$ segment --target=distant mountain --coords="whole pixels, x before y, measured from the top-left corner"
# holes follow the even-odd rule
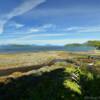
[[[77,47],[85,45],[83,44],[77,43],[73,43],[71,44],[67,44],[64,46],[72,46],[75,47],[73,46]]]
[[[41,46],[32,44],[34,45],[25,45],[15,44],[11,44],[9,45],[1,45],[0,48],[0,53],[7,53],[20,52],[31,52],[44,51],[57,50],[64,50],[64,47],[62,46],[55,46],[49,45]]]
[[[47,45],[43,46],[35,45],[23,45],[15,44],[11,44],[9,45],[1,45],[0,48],[0,53],[9,53],[24,52],[31,52],[46,51],[70,51],[74,52],[78,51],[76,52],[81,51],[79,52],[84,51],[88,51],[93,50],[96,48],[89,46],[78,44],[70,44],[65,46],[61,46]]]

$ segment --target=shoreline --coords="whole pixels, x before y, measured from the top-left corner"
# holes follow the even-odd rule
[[[49,51],[45,52],[32,52],[24,53],[8,54],[0,54],[0,76],[4,75],[5,73],[7,76],[7,73],[10,74],[14,72],[24,72],[38,69],[43,67],[44,66],[49,66],[55,63],[53,63],[54,59],[55,61],[58,60],[56,61],[61,62],[61,60],[63,61],[67,59],[73,59],[74,57],[83,56],[93,55],[100,56],[100,55],[98,55],[95,51],[95,54],[87,52],[75,52],[77,53],[73,52],[57,51]]]

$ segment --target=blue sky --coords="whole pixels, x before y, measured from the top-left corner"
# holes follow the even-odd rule
[[[34,44],[43,45],[48,44],[59,45],[63,45],[67,43],[76,43],[74,42],[82,43],[88,40],[100,40],[100,0],[0,0],[0,44]]]

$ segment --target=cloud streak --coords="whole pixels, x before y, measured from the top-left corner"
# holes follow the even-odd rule
[[[45,32],[49,29],[54,30],[56,27],[56,25],[52,24],[44,24],[44,25],[37,27],[29,28],[27,31],[27,33],[32,33],[41,32]]]
[[[18,39],[23,40],[28,40],[33,38],[33,39],[37,37],[38,39],[38,37],[42,38],[47,37],[58,37],[65,36],[67,35],[62,33],[61,35],[61,33],[57,34],[56,32],[56,34],[52,34],[48,33],[49,34],[45,33],[47,34],[38,34],[28,35],[17,39],[20,40]]]
[[[42,3],[43,3],[47,0],[25,0],[24,3],[20,4],[19,6],[14,9],[9,13],[5,15],[3,15],[3,17],[0,21],[0,33],[3,33],[5,24],[11,19],[16,16],[19,16],[24,14],[25,13],[26,13],[32,9],[36,7]]]
[[[90,32],[88,33],[93,32],[100,32],[100,26],[91,26],[83,27],[79,27],[75,26],[77,27],[70,27],[63,30],[67,32],[72,32],[83,33],[87,33]]]
[[[1,40],[0,44],[30,44],[43,45],[49,44],[54,45],[64,45],[68,43],[83,43],[89,40],[87,39],[72,39],[74,40],[68,39],[58,39],[50,40],[51,39],[46,40],[48,39],[44,40],[46,39],[42,40],[37,39],[39,40],[31,40],[33,39],[28,40],[24,40],[18,39],[20,40],[14,39],[11,40],[6,40],[6,42],[2,41]]]
[[[7,26],[9,27],[13,27],[17,29],[24,27],[24,24],[22,24],[15,22],[9,22],[11,23]]]

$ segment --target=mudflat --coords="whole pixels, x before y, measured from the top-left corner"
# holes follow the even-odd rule
[[[43,64],[57,58],[64,59],[62,58],[66,58],[70,56],[70,54],[66,52],[60,51],[56,52],[58,51],[50,51],[48,52],[37,52],[33,53],[35,52],[31,53],[23,53],[9,54],[0,54],[0,69],[5,69],[10,68],[21,67],[24,66],[22,67],[27,66],[38,65]]]

